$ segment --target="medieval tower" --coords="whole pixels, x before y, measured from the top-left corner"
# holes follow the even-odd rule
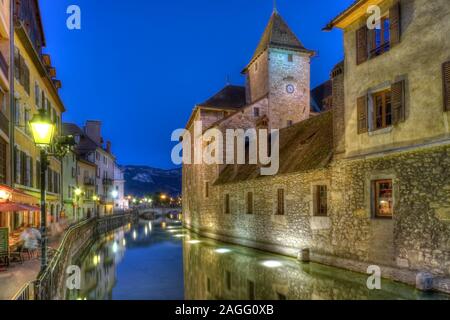
[[[314,52],[305,48],[275,9],[252,58],[242,72],[246,77],[246,101],[248,105],[264,98],[268,98],[268,116],[270,129],[280,129],[309,118],[310,108],[310,59]]]

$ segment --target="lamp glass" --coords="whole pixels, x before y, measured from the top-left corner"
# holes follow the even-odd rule
[[[45,112],[42,109],[39,113],[33,116],[29,123],[31,128],[32,133],[35,144],[39,146],[49,146],[52,142],[55,130],[55,126],[51,120]]]

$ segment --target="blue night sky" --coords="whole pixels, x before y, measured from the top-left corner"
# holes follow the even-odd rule
[[[50,53],[63,87],[60,92],[67,109],[64,120],[82,125],[86,119],[102,120],[103,124],[103,137],[112,141],[113,149],[120,164],[136,164],[167,168],[174,167],[169,157],[174,144],[170,140],[171,132],[177,128],[183,128],[195,104],[203,101],[225,86],[227,75],[233,84],[244,84],[244,78],[239,74],[251,57],[272,12],[272,0],[180,0],[164,1],[142,0],[40,0],[47,43],[46,52]],[[351,4],[354,0],[278,0],[278,10],[294,32],[307,48],[318,51],[318,55],[312,62],[312,88],[328,79],[331,68],[343,58],[341,31],[321,32],[322,27],[340,12]],[[69,30],[66,26],[66,8],[73,3],[81,7],[81,30]]]

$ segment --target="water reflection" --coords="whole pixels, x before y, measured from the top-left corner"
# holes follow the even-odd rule
[[[180,225],[166,224],[165,225],[143,222],[136,226],[129,226],[103,237],[94,243],[90,249],[74,258],[82,270],[82,290],[68,292],[68,298],[73,299],[234,299],[252,300],[267,299],[424,299],[448,299],[446,295],[421,293],[408,286],[386,280],[382,280],[382,290],[368,290],[366,286],[367,276],[317,264],[302,264],[293,259],[265,253],[247,248],[220,243],[209,239],[200,238],[182,229]]]

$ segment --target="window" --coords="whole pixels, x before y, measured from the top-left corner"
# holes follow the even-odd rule
[[[205,182],[205,198],[208,198],[209,196],[209,182]]]
[[[30,118],[30,109],[25,108],[24,115],[24,121],[25,133],[28,135],[30,135],[31,132],[29,124]]]
[[[16,126],[20,126],[21,122],[21,108],[20,104],[19,99],[15,99],[14,110],[14,123]]]
[[[327,186],[325,185],[319,185],[314,187],[315,191],[314,197],[313,197],[315,202],[314,205],[314,216],[327,216],[328,212],[327,197]]]
[[[254,117],[259,117],[260,115],[260,109],[257,107],[256,106],[253,110],[254,114]]]
[[[293,54],[288,54],[288,62],[293,62]]]
[[[227,271],[225,273],[225,281],[227,290],[231,290],[232,285],[231,278],[231,272]]]
[[[277,192],[277,208],[276,215],[284,215],[285,213],[284,207],[285,205],[285,198],[284,189],[278,189]]]
[[[390,21],[388,17],[383,17],[380,21],[380,26],[374,29],[369,31],[369,53],[370,57],[374,57],[390,50]]]
[[[246,213],[249,214],[253,214],[253,192],[249,192],[247,193],[246,204]]]
[[[40,108],[41,107],[40,102],[40,97],[41,99],[40,95],[41,89],[40,90],[39,86],[37,82],[35,82],[35,88],[34,92],[35,98],[35,104],[37,108]]]
[[[225,196],[225,213],[228,214],[230,213],[230,196],[231,195],[227,194]]]
[[[401,14],[400,1],[399,1],[389,9],[389,13],[380,19],[380,24],[374,29],[368,29],[366,24],[356,31],[356,61],[357,65],[363,63],[369,59],[385,53],[398,44],[401,40]]]
[[[211,293],[211,281],[209,277],[207,277],[207,292],[210,293]]]
[[[278,292],[277,293],[277,299],[280,300],[287,300],[287,299],[286,295],[282,294]]]
[[[287,126],[289,127],[293,125],[293,121],[291,120],[287,120]]]
[[[392,180],[387,179],[385,180],[377,180],[373,182],[373,191],[374,197],[373,201],[374,205],[374,216],[377,218],[392,218],[393,214],[393,188]]]
[[[388,127],[392,125],[392,112],[391,93],[390,89],[384,91],[373,94],[373,121],[374,119],[373,128],[374,130]]]
[[[255,291],[255,283],[253,281],[249,280],[248,279],[247,284],[248,300],[255,300],[256,296]]]

